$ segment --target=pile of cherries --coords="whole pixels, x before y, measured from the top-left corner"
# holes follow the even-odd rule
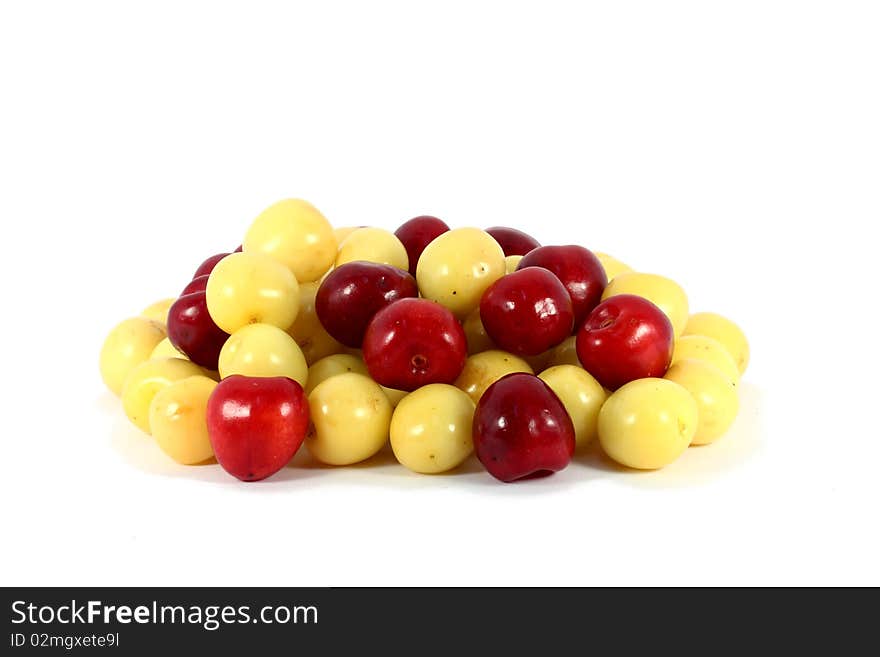
[[[685,293],[669,279],[632,272],[622,263],[578,245],[544,246],[522,231],[505,227],[452,229],[437,217],[420,216],[403,223],[394,234],[377,228],[334,229],[312,205],[293,198],[271,206],[255,220],[238,250],[205,259],[177,298],[152,305],[142,317],[126,320],[110,333],[101,352],[101,370],[108,387],[121,396],[127,415],[178,462],[192,465],[215,459],[230,473],[245,481],[262,479],[285,467],[303,443],[322,462],[343,466],[369,458],[390,442],[399,462],[419,473],[443,472],[459,466],[473,451],[489,473],[504,482],[544,475],[566,468],[577,448],[597,437],[608,456],[632,468],[653,469],[670,463],[690,445],[712,442],[728,428],[736,414],[736,387],[747,360],[747,342],[733,322],[708,312],[689,317]]]

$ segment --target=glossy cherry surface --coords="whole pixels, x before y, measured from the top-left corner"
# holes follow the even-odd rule
[[[486,230],[501,246],[505,256],[518,255],[524,255],[541,246],[536,239],[524,232],[514,228],[499,226],[488,228]]]
[[[407,272],[392,266],[362,261],[353,261],[335,268],[324,280],[318,289],[315,301],[315,310],[322,325],[331,336],[348,347],[360,348],[369,322],[379,310],[400,299],[418,297],[418,290],[415,279]]]
[[[169,309],[167,325],[168,337],[174,347],[185,354],[195,363],[211,370],[216,370],[220,351],[229,336],[215,324],[208,311],[205,291],[182,295]]]
[[[565,340],[573,331],[574,317],[570,295],[559,279],[548,270],[540,267],[527,267],[499,279],[486,290],[480,302],[480,317],[487,334],[498,347],[515,354],[531,356],[540,354]]]
[[[286,465],[300,447],[307,433],[309,422],[309,405],[302,388],[297,382],[285,377],[269,377],[261,378],[233,375],[221,381],[210,396],[207,407],[207,423],[210,441],[217,460],[227,472],[244,481],[256,481],[270,476]]]
[[[653,303],[642,297],[631,295],[616,295],[599,304],[590,314],[577,334],[576,351],[582,366],[606,388],[614,390],[633,380],[651,377],[662,378],[670,364],[674,347],[673,327],[667,316]]]
[[[439,235],[449,231],[449,226],[437,217],[426,215],[422,215],[406,221],[395,231],[395,235],[403,244],[408,255],[410,275],[415,276],[418,260],[427,245]]]
[[[462,371],[467,355],[467,344],[463,328],[450,311],[438,303],[424,299],[402,299],[379,311],[370,322],[363,341],[363,356],[371,377],[381,385],[394,389],[410,391],[431,383],[453,383]]]
[[[575,318],[575,329],[579,328],[584,319],[599,302],[607,282],[606,274],[598,258],[586,248],[575,245],[565,246],[543,246],[535,249],[526,254],[519,263],[517,269],[535,266],[542,267],[556,275],[568,291],[571,297]]]
[[[572,458],[575,448],[575,432],[572,422],[561,401],[544,381],[533,375],[524,373],[513,373],[505,376],[490,386],[479,400],[475,411],[472,434],[476,455],[488,472],[501,481],[509,482],[526,477],[552,473],[565,468]]]
[[[200,276],[210,274],[218,262],[228,255],[231,255],[228,253],[218,253],[208,258],[202,262],[193,275],[194,279]]]

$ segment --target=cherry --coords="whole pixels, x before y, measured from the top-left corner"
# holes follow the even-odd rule
[[[415,279],[407,272],[392,266],[364,261],[354,261],[342,265],[332,271],[321,284],[316,295],[315,310],[322,325],[331,336],[348,347],[360,348],[369,322],[379,310],[400,299],[419,296]]]
[[[479,400],[474,416],[472,433],[476,455],[491,475],[504,482],[556,472],[566,467],[575,452],[575,433],[571,419],[561,401],[545,382],[533,375],[524,373],[512,373],[503,377],[491,385]]]
[[[363,341],[363,357],[372,378],[381,385],[395,389],[409,391],[431,383],[453,383],[462,371],[467,355],[467,346],[464,331],[452,313],[440,304],[429,300],[408,298],[394,302],[378,312],[369,323]]]
[[[607,282],[606,274],[598,258],[586,248],[575,245],[565,246],[544,246],[536,248],[524,256],[518,265],[518,269],[535,266],[544,267],[557,276],[569,292],[572,301],[575,318],[574,328],[578,329],[589,313],[599,302]]]
[[[184,296],[196,292],[205,292],[209,274],[203,274],[191,280],[185,287],[179,296]]]
[[[226,471],[243,481],[256,481],[270,476],[286,465],[300,447],[307,433],[309,422],[309,405],[303,389],[297,382],[285,377],[269,377],[261,378],[232,375],[219,382],[207,402],[207,424],[210,442],[217,460]]]
[[[480,317],[489,337],[502,349],[518,355],[532,356],[540,354],[563,341],[573,332],[574,315],[570,295],[557,277],[546,269],[539,267],[527,267],[499,279],[488,288],[482,297],[480,305]]]
[[[243,250],[243,245],[239,245],[233,252],[237,253],[238,252],[242,252]]]
[[[218,253],[208,258],[202,262],[193,275],[193,279],[200,276],[210,274],[218,262],[228,255],[231,255],[228,253]]]
[[[205,291],[186,294],[178,298],[170,307],[167,320],[168,337],[174,347],[185,354],[195,363],[211,370],[217,369],[220,350],[229,336],[215,324],[208,311]]]
[[[633,380],[650,377],[663,377],[670,364],[674,347],[673,327],[667,316],[653,303],[642,297],[624,294],[611,297],[597,306],[590,314],[576,336],[576,352],[583,367],[605,387],[614,390]]]
[[[499,226],[488,228],[486,230],[498,243],[501,246],[505,256],[518,255],[525,255],[534,249],[542,246],[536,239],[524,232],[514,228]]]
[[[409,271],[412,276],[416,276],[416,267],[420,256],[429,243],[441,234],[449,231],[449,226],[441,220],[435,217],[427,215],[422,215],[406,221],[394,233],[405,247],[409,261]]]

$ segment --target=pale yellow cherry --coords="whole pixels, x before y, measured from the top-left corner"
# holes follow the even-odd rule
[[[728,377],[717,368],[704,361],[692,359],[679,360],[671,366],[664,377],[684,387],[696,401],[698,409],[698,426],[690,444],[701,445],[713,442],[725,434],[733,423],[739,410],[739,400],[735,388],[730,385]]]
[[[206,414],[208,400],[217,383],[206,376],[192,376],[174,382],[156,393],[149,407],[149,424],[152,434],[160,448],[176,462],[186,465],[199,464],[214,456],[208,433]]]
[[[497,348],[486,332],[481,320],[479,308],[475,308],[467,317],[463,323],[463,329],[467,340],[468,354],[473,354]]]
[[[326,331],[318,318],[315,309],[315,299],[320,283],[318,281],[301,284],[299,297],[300,301],[299,308],[296,319],[287,331],[299,346],[308,364],[310,365],[325,357],[342,351],[343,345],[336,340]]]
[[[390,439],[393,452],[400,463],[414,472],[429,474],[445,472],[459,466],[473,452],[472,427],[475,406],[470,397],[456,387],[445,384],[429,384],[410,393],[400,403],[393,413],[390,428]]]
[[[715,313],[703,312],[690,315],[684,333],[686,335],[701,335],[715,339],[727,349],[737,365],[740,375],[746,371],[750,357],[750,347],[745,335],[738,325],[725,317]]]
[[[563,403],[574,425],[577,446],[582,447],[592,441],[597,434],[599,412],[607,397],[606,391],[596,379],[582,368],[572,365],[560,365],[546,369],[539,376],[553,391]]]
[[[496,241],[487,232],[474,228],[459,228],[443,233],[432,241],[423,252],[417,265],[417,283],[422,296],[440,303],[450,309],[461,321],[478,307],[484,291],[506,273],[506,266],[504,253]]]
[[[510,353],[499,350],[489,350],[472,355],[467,358],[463,370],[454,385],[469,395],[472,401],[476,404],[487,388],[503,376],[514,372],[535,373],[526,361]]]
[[[667,316],[672,324],[675,336],[680,336],[684,330],[688,320],[688,299],[683,289],[676,283],[668,278],[654,274],[649,274],[638,272],[628,272],[616,276],[606,287],[602,296],[602,300],[621,294],[630,294],[644,297],[659,307]]]
[[[151,353],[149,359],[172,358],[178,358],[186,360],[190,360],[187,355],[177,350],[171,342],[167,337],[158,343]]]
[[[671,364],[688,359],[694,359],[704,361],[718,368],[734,386],[738,384],[740,376],[739,370],[733,358],[724,346],[715,339],[700,335],[684,335],[676,340]]]
[[[197,365],[189,361],[178,358],[163,358],[145,361],[132,370],[127,377],[123,386],[121,395],[123,408],[127,416],[135,425],[146,433],[150,434],[149,417],[149,409],[154,397],[159,391],[174,382],[192,376],[203,376],[203,370]]]
[[[581,366],[576,349],[576,336],[570,336],[554,348],[551,355],[548,367],[552,367],[562,365],[573,365],[581,368]]]
[[[100,373],[105,384],[115,395],[120,395],[125,379],[134,368],[149,359],[153,350],[166,336],[164,324],[145,317],[138,317],[125,320],[115,326],[106,337],[100,352],[99,363]]]
[[[339,227],[334,229],[334,235],[336,239],[338,246],[353,232],[365,226],[349,226],[347,227]]]
[[[293,324],[299,309],[299,285],[296,278],[286,266],[268,256],[254,253],[241,252],[231,254],[218,262],[208,279],[206,290],[206,300],[210,315],[219,328],[230,334],[249,324],[261,323],[273,325],[285,330]]]
[[[285,265],[300,283],[318,280],[333,264],[337,254],[337,241],[331,224],[312,204],[300,199],[285,199],[267,208],[253,221],[243,240],[243,248],[245,253],[262,253]]]
[[[164,326],[167,325],[167,318],[170,307],[176,300],[176,298],[168,298],[157,301],[148,306],[141,312],[141,316],[151,319],[160,323]]]
[[[308,397],[311,421],[311,425],[305,442],[312,455],[319,461],[332,465],[346,465],[363,461],[378,452],[388,440],[392,410],[391,404],[379,385],[364,375],[353,373],[345,373],[328,378],[313,389]]]
[[[698,407],[690,393],[681,385],[665,379],[646,378],[633,381],[623,386],[609,396],[599,413],[598,430],[599,441],[605,453],[620,464],[637,469],[658,469],[672,463],[685,451],[692,440],[698,425]]]
[[[599,260],[602,265],[607,277],[608,281],[610,281],[622,273],[632,272],[633,269],[619,260],[607,254],[599,252],[594,252],[594,254]]]
[[[351,261],[365,261],[390,265],[406,271],[409,267],[406,249],[400,240],[391,232],[380,228],[372,227],[364,227],[351,232],[340,245],[335,264],[336,268]]]
[[[505,273],[510,274],[514,272],[519,264],[523,257],[522,255],[511,255],[505,257]]]
[[[305,387],[308,373],[308,366],[299,347],[290,335],[278,327],[266,324],[250,324],[231,334],[224,344],[219,354],[218,367],[221,379],[235,374],[253,377],[286,377],[298,382],[301,386]]]
[[[335,375],[351,372],[369,376],[368,370],[359,351],[353,354],[343,353],[330,355],[317,361],[309,367],[308,376],[308,383],[305,389],[307,395],[318,385],[325,380]],[[380,386],[394,408],[408,392]]]
[[[346,373],[357,373],[368,377],[368,370],[362,358],[349,354],[335,354],[323,358],[312,364],[308,370],[308,379],[305,391],[308,396],[318,385],[331,377]]]

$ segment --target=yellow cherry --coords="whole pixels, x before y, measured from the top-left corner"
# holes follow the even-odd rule
[[[133,369],[150,358],[152,352],[166,336],[164,324],[144,317],[138,317],[125,320],[114,327],[107,336],[102,346],[99,361],[100,373],[105,384],[115,395],[120,395],[125,379]]]
[[[177,462],[186,465],[201,463],[214,456],[208,433],[206,417],[207,402],[217,383],[211,379],[203,376],[192,376],[174,382],[157,392],[153,398],[149,408],[149,424],[152,434],[160,448],[170,457]]]
[[[140,313],[142,317],[145,317],[161,323],[163,326],[167,325],[167,318],[170,307],[176,300],[176,298],[168,298],[157,301],[148,306]]]
[[[218,366],[220,376],[224,378],[236,374],[253,377],[286,377],[296,381],[302,386],[306,385],[308,369],[305,359],[299,347],[290,335],[278,327],[266,324],[250,324],[232,333],[223,346],[219,355]]]
[[[733,358],[724,346],[715,339],[700,335],[684,335],[676,340],[671,364],[688,359],[694,359],[704,361],[718,368],[734,386],[738,384],[740,376],[739,370]]]
[[[340,245],[335,262],[336,268],[351,261],[366,261],[389,265],[407,271],[409,267],[406,249],[400,240],[391,232],[380,228],[370,227],[364,227],[351,232]]]
[[[645,378],[627,383],[609,396],[599,413],[598,434],[601,446],[608,456],[622,465],[638,469],[659,469],[675,461],[687,448],[694,436],[698,425],[698,407],[690,393],[681,385],[665,379]]]
[[[738,325],[732,321],[716,313],[703,312],[690,315],[684,333],[686,335],[701,335],[715,339],[727,349],[737,365],[740,375],[746,371],[750,356],[750,347],[745,335]]]
[[[693,396],[698,408],[698,426],[690,444],[700,445],[711,443],[724,435],[734,421],[739,409],[739,401],[735,388],[730,385],[729,378],[717,368],[703,360],[685,359],[673,364],[666,373],[665,378],[682,386]]]
[[[610,281],[620,274],[633,271],[632,268],[610,255],[599,252],[594,252],[594,254],[599,260],[605,271],[608,281]]]
[[[464,368],[454,385],[469,395],[472,401],[476,404],[485,391],[490,386],[496,381],[507,374],[515,372],[535,373],[525,360],[507,352],[496,350],[489,350],[472,355],[467,358]]]
[[[327,379],[314,388],[308,397],[312,425],[305,441],[308,449],[317,460],[332,465],[346,465],[363,461],[378,452],[388,440],[392,410],[391,405],[380,386],[367,377],[357,373],[344,373]]]
[[[422,296],[440,303],[451,310],[459,319],[463,319],[477,308],[483,293],[489,286],[505,274],[506,266],[504,253],[496,241],[487,232],[474,228],[460,228],[448,231],[435,238],[425,249],[419,259],[416,278]]]
[[[243,240],[243,252],[264,254],[285,265],[301,283],[318,280],[333,264],[337,253],[337,241],[331,224],[312,204],[300,199],[285,199],[267,208],[252,223]]]
[[[121,396],[124,411],[131,422],[146,433],[150,434],[149,415],[150,405],[158,392],[175,381],[192,376],[203,376],[203,370],[197,365],[189,361],[177,358],[163,358],[143,362],[131,371],[127,377],[123,386]]]
[[[206,289],[206,300],[210,315],[219,328],[230,334],[249,324],[259,323],[270,324],[286,330],[293,324],[299,309],[299,285],[296,278],[286,266],[265,255],[245,252],[231,254],[220,260],[209,276]]]
[[[430,474],[448,471],[460,465],[473,451],[472,426],[475,406],[470,397],[454,386],[443,384],[429,384],[409,394],[400,403],[393,414],[390,427],[390,438],[392,449],[399,462],[414,472]]]
[[[571,418],[575,430],[577,447],[581,447],[591,442],[597,433],[599,412],[607,397],[606,391],[596,379],[582,368],[574,365],[558,365],[545,370],[539,376],[549,386],[562,402]]]

